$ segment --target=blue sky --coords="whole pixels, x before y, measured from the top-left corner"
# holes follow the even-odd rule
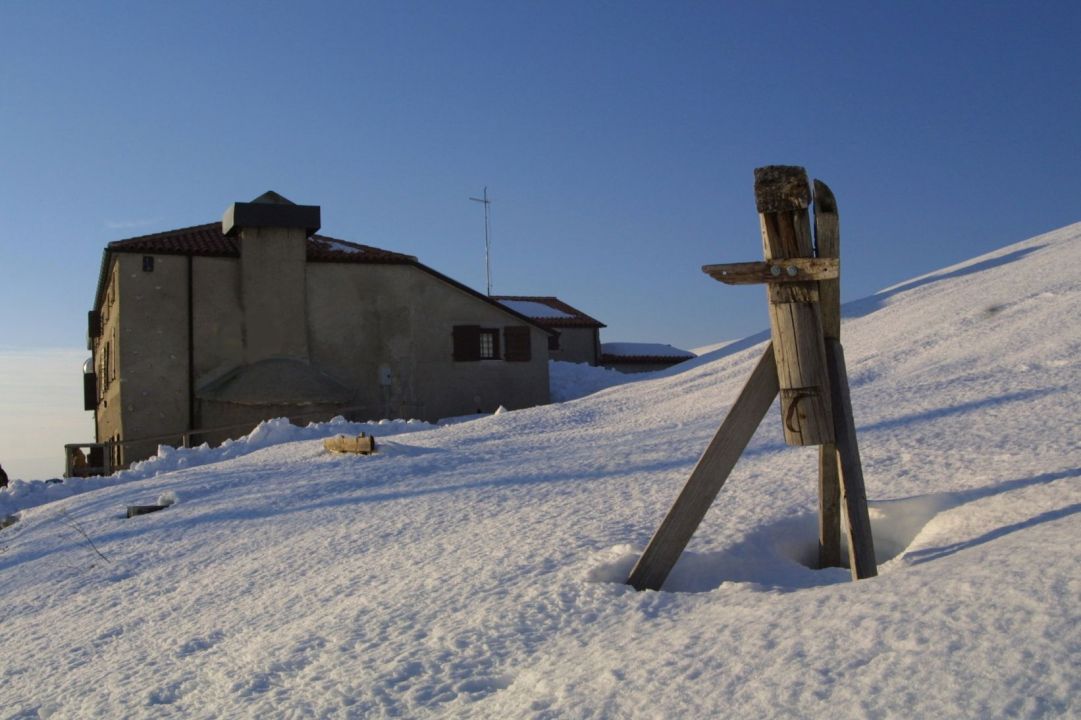
[[[494,292],[506,294],[554,294],[607,323],[604,340],[667,342],[690,348],[755,332],[767,324],[762,288],[728,288],[700,273],[702,264],[761,259],[751,171],[764,164],[800,164],[833,187],[841,209],[845,300],[1081,219],[1081,3],[1059,3],[385,2],[375,3],[9,2],[0,6],[0,187],[3,349],[81,346],[103,247],[107,241],[220,219],[226,206],[273,189],[299,203],[322,205],[324,234],[418,255],[421,261],[478,289],[484,288],[483,213],[469,198],[488,187],[492,202]]]

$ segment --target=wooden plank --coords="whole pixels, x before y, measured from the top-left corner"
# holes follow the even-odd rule
[[[832,192],[824,182],[816,179],[814,183],[814,220],[816,248],[819,259],[835,263],[839,274],[834,278],[821,278],[818,282],[823,332],[826,338],[840,339],[840,297],[839,264],[840,252],[839,219],[836,201]]]
[[[837,279],[829,278],[819,279],[818,285],[823,334],[825,338],[839,339],[841,327],[839,265],[840,247],[838,210],[834,194],[824,182],[816,179],[813,183],[815,245],[818,257],[823,260],[832,260],[837,263],[838,273]],[[841,544],[840,481],[837,448],[833,442],[819,447],[819,567],[836,567],[841,565]]]
[[[831,443],[819,447],[819,519],[818,562],[820,568],[842,566],[841,557],[840,530],[841,523],[840,512],[840,483],[838,457],[836,445]]]
[[[754,262],[704,265],[701,270],[717,280],[730,285],[819,281],[838,277],[839,263],[835,258],[791,258],[764,262]]]
[[[155,504],[150,505],[141,505],[127,506],[126,518],[130,518],[152,513],[166,509],[169,505]]]
[[[836,442],[840,469],[841,493],[846,513],[846,528],[850,552],[850,566],[853,580],[877,576],[877,570],[863,474],[852,411],[843,350],[839,339],[828,339],[826,343],[828,363],[833,394],[834,422],[836,426]]]
[[[650,589],[659,590],[704,517],[778,393],[777,371],[773,349],[770,344],[762,356],[719,429],[698,462],[685,486],[632,571],[627,582],[638,590]]]
[[[786,442],[792,445],[818,445],[833,442],[833,433],[829,389],[818,303],[818,285],[815,281],[768,284],[769,310],[781,397],[783,425]],[[767,262],[803,257],[812,258],[814,254],[809,215],[810,190],[804,168],[789,166],[769,166],[755,170],[755,192],[760,221],[764,255]]]

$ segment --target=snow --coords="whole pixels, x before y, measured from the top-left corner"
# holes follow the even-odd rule
[[[543,303],[534,301],[514,300],[499,300],[500,304],[527,317],[537,319],[571,319],[577,317]]]
[[[586,396],[602,390],[646,378],[646,374],[629,375],[604,367],[592,366],[586,363],[574,363],[559,361],[549,361],[550,396],[553,402],[564,402]]]
[[[689,358],[695,356],[691,352],[679,349],[667,344],[653,343],[621,342],[602,343],[602,354],[624,357],[656,357]]]
[[[320,239],[327,247],[330,250],[352,254],[364,253],[365,249],[348,242],[331,239]]]
[[[1076,717],[1081,714],[1081,563],[1075,544],[1081,530],[1081,425],[1077,389],[1081,359],[1081,288],[1072,271],[1081,259],[1080,223],[846,304],[843,336],[880,572],[879,577],[852,584],[845,569],[811,570],[804,564],[815,548],[816,449],[785,447],[776,408],[772,409],[662,591],[638,593],[620,583],[663,517],[764,348],[760,340],[738,342],[669,369],[550,406],[486,416],[442,427],[394,422],[374,430],[382,450],[371,457],[327,454],[319,438],[343,428],[266,426],[227,449],[173,450],[87,492],[25,506],[0,534],[0,715],[6,718],[281,717],[673,718],[688,717]],[[151,502],[170,493],[177,501],[164,511],[125,520],[124,506]]]

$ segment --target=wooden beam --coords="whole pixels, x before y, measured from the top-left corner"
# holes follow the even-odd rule
[[[778,372],[784,433],[789,445],[821,445],[833,441],[829,388],[818,303],[818,286],[815,281],[768,285],[769,309],[773,344]],[[808,210],[810,192],[805,171],[800,167],[770,166],[755,170],[755,192],[761,227],[764,255],[767,262],[801,257],[812,258],[814,253]]]
[[[719,429],[698,462],[685,486],[632,571],[627,582],[638,590],[650,589],[659,590],[707,512],[778,393],[777,373],[773,347],[769,344]]]
[[[826,342],[827,362],[831,379],[833,416],[836,430],[836,443],[840,468],[841,492],[846,512],[846,525],[850,554],[850,569],[854,580],[877,576],[877,570],[863,474],[852,411],[843,350],[839,340],[829,338]]]
[[[841,330],[839,264],[840,249],[839,218],[836,201],[833,193],[825,183],[817,179],[813,181],[814,193],[814,230],[817,255],[822,260],[831,260],[836,263],[838,274],[836,279],[830,278],[819,279],[818,285],[823,334],[826,339],[839,339]],[[842,565],[841,556],[840,478],[836,443],[829,443],[819,447],[819,567],[836,567]]]
[[[706,265],[702,267],[703,272],[723,283],[732,285],[770,283],[783,283],[817,281],[838,278],[839,264],[835,258],[790,258],[774,260],[770,262],[753,262]]]
[[[325,449],[332,452],[362,454],[367,455],[376,452],[376,444],[374,436],[370,436],[363,434],[353,437],[342,435],[338,435],[324,440],[324,445]]]

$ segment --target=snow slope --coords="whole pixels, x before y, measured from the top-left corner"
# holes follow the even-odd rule
[[[1081,564],[1074,540],[1081,535],[1080,286],[1073,270],[1081,261],[1081,223],[900,285],[845,307],[844,340],[881,575],[852,584],[845,569],[814,571],[801,564],[814,549],[816,449],[785,447],[773,409],[662,592],[635,592],[620,583],[664,515],[762,350],[762,337],[748,339],[656,374],[565,403],[383,438],[384,452],[372,457],[327,455],[316,438],[273,444],[217,462],[119,482],[19,511],[19,521],[0,532],[0,718],[277,717],[678,718],[689,717],[1075,717],[1081,714]],[[179,502],[161,513],[125,520],[124,505],[148,503],[171,491]]]

